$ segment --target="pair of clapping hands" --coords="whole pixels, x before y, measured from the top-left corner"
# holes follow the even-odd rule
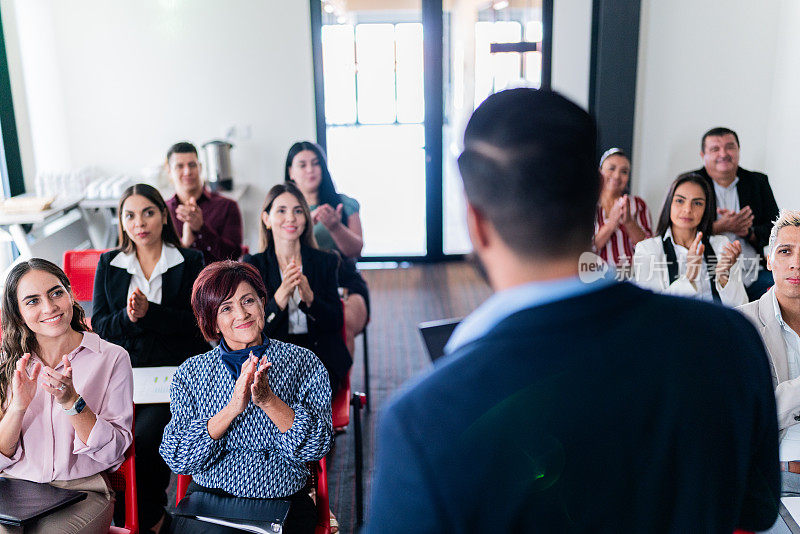
[[[286,308],[288,301],[295,289],[299,290],[301,300],[308,306],[311,306],[314,296],[307,278],[302,272],[301,267],[293,258],[283,271],[283,281],[276,291],[274,297],[276,302],[282,310]]]
[[[630,205],[629,197],[627,194],[622,196],[614,202],[614,204],[608,216],[608,221],[618,227],[621,226],[628,226],[635,223]]]
[[[740,237],[747,237],[752,227],[754,218],[751,208],[747,206],[737,212],[726,209],[717,209],[718,218],[714,225],[714,229],[715,233],[720,233],[731,232]]]
[[[48,366],[43,365],[39,361],[33,364],[30,375],[27,370],[31,357],[30,353],[26,353],[18,360],[12,380],[12,394],[9,409],[25,412],[35,396],[39,382],[46,392],[52,395],[56,402],[65,407],[71,407],[79,397],[73,385],[71,364],[66,354],[62,358],[64,372],[60,373]]]
[[[142,291],[137,287],[128,298],[126,309],[130,321],[134,323],[145,316],[149,308],[149,301]]]
[[[181,241],[183,246],[188,247],[194,242],[194,237],[193,233],[199,232],[202,227],[204,222],[202,209],[198,207],[195,199],[192,197],[184,204],[179,204],[176,209],[176,218],[180,221],[184,223],[182,231]]]
[[[237,414],[241,414],[247,407],[251,399],[262,410],[266,411],[270,403],[275,397],[269,385],[268,370],[273,364],[267,360],[266,354],[259,359],[251,351],[249,356],[242,365],[241,372],[235,383],[233,394],[228,404],[231,410]]]
[[[725,245],[717,261],[715,269],[716,278],[720,282],[721,286],[725,286],[728,280],[731,268],[735,263],[742,251],[742,247],[740,241],[734,241]],[[702,242],[703,232],[698,232],[694,240],[688,249],[686,278],[692,283],[696,280],[701,268],[705,249],[705,245]]]
[[[320,222],[330,231],[335,229],[340,224],[342,219],[343,204],[339,203],[335,209],[328,204],[323,204],[314,209],[311,213],[312,222],[315,224]]]

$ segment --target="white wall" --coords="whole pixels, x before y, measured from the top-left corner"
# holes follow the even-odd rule
[[[800,62],[798,62],[798,50],[800,50],[800,34],[797,30],[800,19],[800,4],[795,0],[782,0],[778,24],[774,76],[771,98],[771,108],[764,137],[766,145],[766,158],[764,168],[769,174],[772,187],[780,208],[800,209],[800,190],[798,176],[797,154],[800,147],[800,107],[797,102],[800,91]]]
[[[247,243],[257,244],[256,216],[268,188],[283,179],[283,160],[290,144],[299,139],[315,139],[313,80],[308,2],[264,0],[77,0],[1,0],[6,37],[16,39],[8,47],[18,54],[16,65],[12,60],[12,89],[18,118],[22,114],[20,140],[23,146],[27,187],[30,191],[36,171],[68,170],[95,165],[110,173],[140,174],[144,168],[162,164],[166,149],[175,141],[187,139],[198,144],[224,136],[232,125],[240,132],[231,155],[237,182],[251,184],[243,206]],[[240,133],[249,130],[249,138]]]
[[[551,87],[566,96],[585,109],[589,107],[589,95],[591,52],[592,0],[563,0],[554,2],[553,30],[552,72]]]
[[[749,0],[643,0],[641,15],[633,167],[634,192],[644,197],[650,206],[654,218],[658,216],[668,184],[681,172],[701,167],[700,140],[703,133],[713,126],[727,126],[738,132],[741,143],[741,166],[767,172],[776,192],[787,188],[789,177],[774,159],[768,160],[768,140],[777,122],[784,122],[786,110],[775,109],[776,94],[786,106],[792,102],[789,93],[781,88],[791,79],[797,88],[800,69],[793,65],[791,76],[778,73],[785,66],[776,64],[776,52],[783,63],[789,64],[796,59],[796,49],[785,49],[785,45],[798,42],[797,34],[792,35],[791,26],[800,22],[797,12],[791,21],[780,19],[790,11],[798,11],[792,0],[753,2]],[[780,44],[777,36],[780,25],[784,39]]]

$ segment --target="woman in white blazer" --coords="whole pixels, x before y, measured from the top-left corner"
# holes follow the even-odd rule
[[[655,237],[641,241],[636,246],[634,256],[634,280],[640,287],[663,293],[717,302],[733,307],[749,302],[741,278],[741,264],[737,261],[741,251],[741,245],[722,235],[709,235],[715,217],[713,200],[709,202],[712,194],[705,180],[697,174],[687,173],[678,177],[671,186],[660,215]]]

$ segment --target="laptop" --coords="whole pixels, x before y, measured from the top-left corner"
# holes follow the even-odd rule
[[[453,318],[424,322],[419,324],[418,328],[422,337],[431,361],[434,361],[444,355],[444,348],[454,330],[461,321],[461,318]]]
[[[0,524],[15,526],[25,526],[47,515],[86,498],[88,493],[78,491],[58,488],[45,483],[38,483],[25,480],[0,477]]]

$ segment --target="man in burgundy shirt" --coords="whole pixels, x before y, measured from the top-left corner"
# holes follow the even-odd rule
[[[202,252],[206,265],[216,261],[228,259],[238,259],[242,253],[242,218],[236,202],[206,189],[201,176],[201,166],[195,146],[187,142],[180,142],[173,145],[167,153],[167,163],[170,179],[177,193],[166,202],[182,244],[185,248],[193,248]]]

